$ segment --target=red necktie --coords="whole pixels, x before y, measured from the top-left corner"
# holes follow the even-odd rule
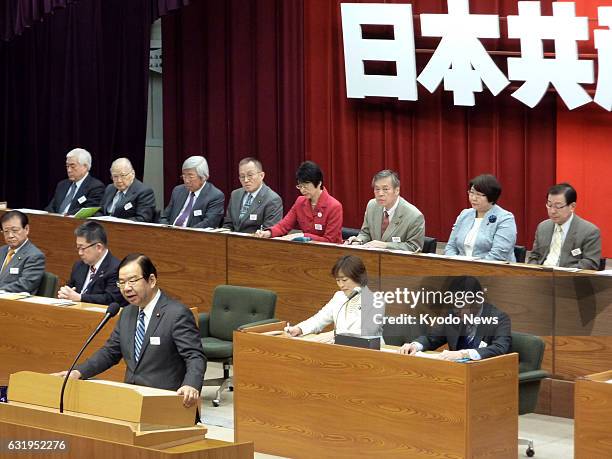
[[[387,211],[385,209],[384,212],[381,227],[381,239],[384,234],[389,224],[389,215]]]

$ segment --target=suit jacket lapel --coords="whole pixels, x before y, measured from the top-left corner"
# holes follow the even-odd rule
[[[385,235],[387,235],[387,240],[391,240],[392,236],[396,231],[396,229],[400,227],[402,220],[404,216],[404,210],[400,201],[396,209],[392,219],[389,224],[385,233],[381,236],[384,238],[379,240],[384,240]],[[399,196],[398,199],[402,199]],[[381,217],[381,223],[382,221],[382,215]]]
[[[163,309],[167,302],[167,298],[162,294],[159,299],[152,312],[152,315],[150,319],[143,339],[143,343],[141,348],[139,361],[136,367],[143,361],[144,355],[148,347],[151,335],[153,337],[156,330],[159,325],[164,313]],[[134,328],[134,335],[135,333],[135,326]],[[133,345],[132,348],[133,351]]]
[[[372,215],[372,221],[371,236],[372,240],[382,240],[381,227],[382,220],[383,216],[383,209],[380,205],[376,204],[374,207]]]
[[[543,251],[541,263],[543,263],[546,259],[547,258],[550,251],[550,246],[552,241],[552,237],[554,232],[555,224],[554,222],[550,221],[551,225],[547,225],[547,226],[544,231],[543,237],[543,241],[546,245],[545,244],[546,249]]]
[[[99,280],[103,277],[106,270],[110,262],[111,256],[109,251],[96,272],[93,278],[87,286],[87,291],[90,291],[91,287]],[[89,275],[89,266],[85,265],[87,266],[86,276]]]
[[[136,325],[137,319],[139,312],[139,308],[136,306],[129,306],[129,313],[127,319],[127,331],[128,335],[127,339],[128,355],[130,361],[134,362],[134,349],[135,341]],[[141,353],[142,356],[142,350]]]
[[[210,186],[207,181],[204,186],[200,192],[198,196],[194,201],[189,217],[188,215],[187,225],[189,226],[194,216],[194,210],[198,209],[202,207],[207,195],[207,191],[209,190]],[[186,198],[183,202],[183,207],[189,198],[190,192],[187,190]],[[202,212],[202,218],[204,213]]]
[[[576,237],[578,223],[577,218],[578,218],[575,214],[574,216],[568,230],[568,234],[566,236],[561,249],[560,258],[560,262],[562,259],[564,254],[570,253],[572,247],[573,247]]]

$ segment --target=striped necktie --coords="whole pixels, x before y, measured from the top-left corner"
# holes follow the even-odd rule
[[[3,272],[6,267],[9,264],[13,257],[15,253],[15,250],[11,248],[8,251],[2,266],[2,269],[0,269],[0,272]]]
[[[62,202],[59,209],[58,210],[59,213],[63,213],[64,214],[68,213],[71,203],[76,193],[77,189],[76,183],[73,182],[69,189],[69,190],[66,196]]]
[[[138,362],[140,357],[140,354],[144,338],[145,332],[145,324],[144,320],[145,316],[144,310],[140,310],[138,320],[135,337],[135,344],[134,353],[135,361]]]
[[[249,193],[247,198],[240,211],[240,215],[239,216],[240,220],[244,219],[252,203],[253,197],[254,196],[250,193]]]

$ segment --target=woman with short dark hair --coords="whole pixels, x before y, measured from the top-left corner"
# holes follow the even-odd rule
[[[470,180],[467,193],[471,207],[462,211],[456,220],[444,252],[445,255],[456,255],[480,258],[488,260],[515,261],[514,248],[516,242],[517,232],[514,215],[497,204],[502,190],[500,183],[492,174],[482,174]]]
[[[278,223],[270,228],[256,231],[255,236],[266,238],[284,236],[294,229],[302,232],[298,235],[322,242],[342,243],[342,232],[343,212],[341,203],[331,196],[323,186],[323,174],[318,165],[311,161],[303,162],[296,172],[297,188],[301,194],[285,217]]]

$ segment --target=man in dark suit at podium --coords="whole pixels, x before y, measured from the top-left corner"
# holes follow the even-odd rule
[[[112,255],[108,248],[107,236],[103,226],[96,221],[87,221],[78,227],[75,231],[77,251],[81,260],[74,264],[68,284],[58,290],[58,298],[89,303],[108,305],[114,301],[122,305],[127,304],[116,285],[119,260]]]
[[[69,377],[76,379],[86,379],[96,376],[116,364],[123,358],[126,364],[125,383],[176,391],[183,398],[183,404],[188,408],[198,402],[206,365],[206,361],[198,329],[192,312],[183,304],[166,296],[157,285],[157,271],[151,260],[143,254],[134,253],[127,256],[120,263],[117,283],[123,295],[130,304],[124,308],[109,339],[98,351],[82,364],[76,366]],[[55,374],[59,376],[66,376],[66,371]]]
[[[54,196],[45,209],[48,212],[73,215],[83,208],[99,206],[104,192],[104,184],[99,180],[91,176],[89,173],[91,167],[92,159],[90,153],[84,149],[80,148],[75,148],[66,154],[66,168],[68,178],[63,180],[58,183]]]

